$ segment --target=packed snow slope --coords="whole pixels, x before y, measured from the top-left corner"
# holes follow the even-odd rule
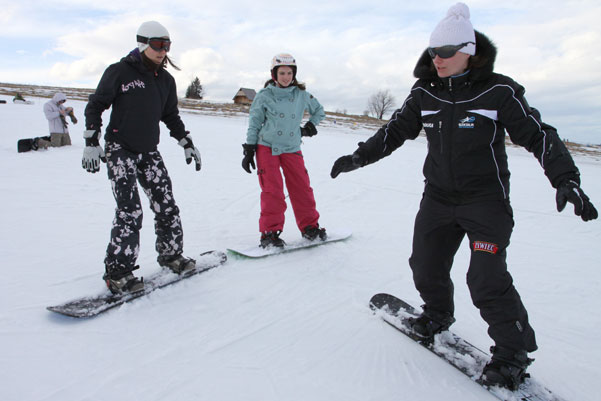
[[[103,260],[115,208],[104,164],[99,174],[86,173],[81,166],[84,101],[69,101],[81,122],[70,126],[74,146],[17,154],[16,140],[48,133],[42,107],[46,99],[32,98],[34,105],[15,105],[9,96],[0,96],[8,104],[0,104],[0,184],[2,191],[0,310],[0,399],[5,401],[128,400],[287,401],[394,401],[415,400],[477,401],[494,399],[488,392],[375,317],[368,308],[368,300],[376,292],[391,292],[417,306],[421,305],[408,267],[414,218],[424,189],[421,169],[427,146],[424,137],[409,142],[385,160],[333,180],[328,176],[334,159],[355,149],[358,142],[371,136],[373,130],[342,128],[332,123],[318,127],[319,135],[304,140],[303,148],[323,225],[330,231],[350,229],[354,235],[347,241],[258,260],[231,259],[223,266],[91,319],[77,320],[50,313],[44,307],[103,290]],[[601,326],[601,220],[584,223],[569,210],[559,213],[555,210],[555,194],[534,157],[521,148],[508,149],[512,179],[512,200],[516,223],[508,256],[509,268],[530,315],[540,348],[529,371],[535,378],[568,400],[589,401],[598,400],[601,352],[599,333]],[[256,175],[248,175],[240,166],[248,118],[210,116],[182,111],[182,117],[202,154],[203,166],[200,172],[185,163],[183,151],[164,129],[160,149],[170,172],[185,231],[185,254],[192,257],[205,250],[247,246],[258,243],[259,188]],[[492,344],[464,283],[470,250],[466,241],[455,258],[456,322],[451,329],[484,350]],[[143,194],[145,216],[138,273],[145,276],[159,269],[154,248],[153,215]],[[575,158],[583,176],[583,188],[599,208],[601,204],[601,163],[597,160],[580,156]],[[300,235],[289,207],[283,239],[295,240]]]

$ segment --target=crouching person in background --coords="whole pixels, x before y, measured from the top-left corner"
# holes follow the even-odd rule
[[[65,107],[64,104],[67,100],[66,94],[59,92],[53,96],[53,98],[44,104],[44,113],[49,123],[50,141],[40,140],[37,145],[41,148],[46,148],[49,146],[56,147],[67,146],[71,145],[71,140],[68,131],[66,117],[70,117],[71,121],[75,124],[78,122],[74,115],[72,107]]]

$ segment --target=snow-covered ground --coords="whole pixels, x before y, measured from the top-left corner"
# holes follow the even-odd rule
[[[318,136],[305,140],[304,151],[323,225],[329,230],[352,229],[353,237],[348,241],[259,260],[230,259],[225,266],[180,283],[90,320],[63,318],[44,308],[77,297],[102,291],[103,258],[115,209],[104,164],[100,173],[92,175],[81,169],[84,102],[70,101],[81,123],[71,127],[73,146],[21,154],[16,153],[16,139],[44,135],[48,126],[41,109],[46,99],[33,98],[35,105],[13,105],[10,96],[0,96],[9,103],[0,105],[0,158],[2,278],[0,282],[0,400],[55,400],[364,401],[434,400],[461,401],[495,399],[479,386],[372,315],[366,303],[375,292],[391,292],[419,306],[407,261],[410,255],[413,224],[423,186],[421,169],[427,146],[423,138],[407,143],[386,160],[332,180],[328,173],[336,157],[352,152],[373,131],[345,129],[335,126],[320,129]],[[523,149],[509,148],[513,201],[516,223],[508,258],[510,270],[527,308],[540,345],[529,372],[540,381],[568,400],[590,401],[598,399],[601,352],[599,334],[601,327],[601,221],[584,223],[569,210],[557,214],[553,191],[536,160]],[[160,148],[171,175],[184,226],[187,256],[205,251],[258,243],[259,189],[256,176],[245,173],[240,167],[247,120],[181,112],[184,120],[203,156],[202,172],[185,163],[182,149],[164,131]],[[485,325],[471,303],[465,281],[469,250],[466,242],[456,257],[453,272],[456,288],[456,332],[484,350],[491,345]],[[142,276],[157,270],[152,214],[144,197],[145,217],[139,262]],[[601,207],[601,163],[593,159],[577,157],[586,193]],[[283,238],[292,240],[299,237],[290,208]]]

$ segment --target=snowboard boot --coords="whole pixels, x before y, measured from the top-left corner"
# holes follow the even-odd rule
[[[498,386],[506,388],[512,391],[517,390],[519,385],[523,382],[525,378],[530,377],[526,371],[527,367],[535,360],[527,357],[527,352],[523,350],[519,351],[514,351],[507,348],[493,346],[490,348],[492,355],[491,361],[484,367],[480,380],[485,384],[489,386]]]
[[[170,255],[160,256],[157,258],[158,264],[162,266],[170,269],[173,273],[179,274],[186,273],[195,269],[196,265],[196,261],[193,259],[185,257],[180,254],[178,255]]]
[[[50,138],[49,136],[45,136],[43,137],[39,137],[33,138],[32,145],[32,150],[47,150],[50,145]]]
[[[427,341],[432,341],[435,335],[448,329],[455,321],[455,319],[450,312],[441,312],[430,310],[425,306],[423,306],[423,313],[418,317],[409,319],[413,333]]]
[[[263,248],[267,248],[272,246],[275,247],[282,248],[285,246],[285,242],[278,236],[281,234],[281,231],[270,231],[262,233],[260,240],[260,246]]]
[[[132,271],[128,271],[123,273],[120,272],[116,273],[110,273],[106,272],[103,276],[103,280],[104,280],[108,288],[113,294],[118,295],[126,293],[133,293],[145,290],[144,289],[143,279],[137,277],[133,275]],[[135,266],[133,270],[138,269],[140,266]]]
[[[302,235],[302,237],[311,241],[312,241],[318,238],[322,241],[325,241],[327,238],[327,236],[325,228],[320,228],[319,225],[315,225],[317,226],[308,226],[304,228]]]

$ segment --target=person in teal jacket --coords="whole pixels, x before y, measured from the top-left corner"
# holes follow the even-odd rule
[[[298,82],[296,78],[297,66],[294,58],[288,54],[278,54],[271,60],[271,79],[267,81],[264,88],[258,92],[250,108],[249,125],[242,164],[243,169],[250,174],[252,168],[257,170],[261,191],[261,212],[259,222],[259,227],[261,234],[260,245],[265,248],[270,246],[283,247],[286,243],[279,237],[284,227],[286,204],[281,169],[283,173],[298,227],[303,237],[309,240],[326,240],[326,230],[318,225],[319,218],[313,193],[301,150],[301,138],[317,135],[316,125],[325,118],[324,109],[315,97],[306,91],[304,84]],[[301,128],[301,123],[306,110],[310,113],[309,121]],[[254,161],[256,155],[257,167]]]

